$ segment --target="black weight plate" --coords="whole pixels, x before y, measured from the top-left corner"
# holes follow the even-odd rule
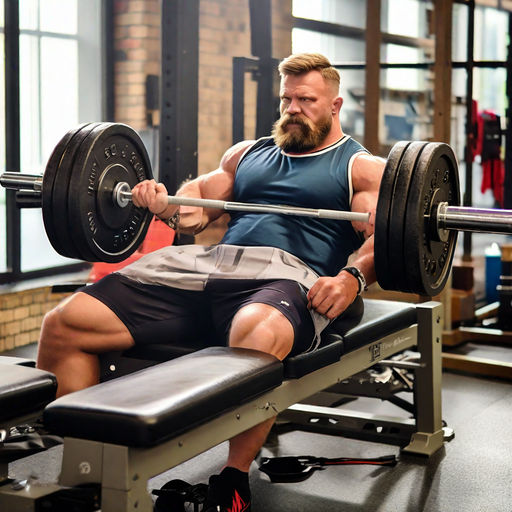
[[[394,192],[388,222],[388,235],[389,267],[388,271],[393,281],[393,290],[407,291],[407,283],[405,275],[405,268],[406,264],[405,255],[405,244],[409,242],[405,238],[406,222],[405,218],[407,202],[412,174],[414,169],[423,149],[428,142],[414,141],[406,149],[397,170],[394,187]]]
[[[99,123],[91,123],[84,126],[72,137],[67,146],[66,150],[56,171],[55,182],[53,189],[52,205],[54,225],[59,227],[57,234],[57,238],[60,254],[72,258],[79,259],[83,259],[81,252],[74,242],[72,235],[74,227],[70,222],[70,217],[68,208],[69,202],[69,186],[72,172],[76,172],[75,166],[75,162],[81,143],[86,137]]]
[[[389,154],[381,181],[375,218],[374,239],[375,271],[379,285],[384,289],[393,290],[394,286],[393,276],[389,273],[390,250],[389,245],[389,222],[392,203],[394,197],[395,181],[400,163],[410,142],[402,141],[394,145]]]
[[[76,252],[60,242],[59,233],[62,229],[62,225],[58,220],[56,225],[53,213],[53,196],[57,170],[72,138],[83,128],[88,125],[86,123],[68,131],[61,139],[55,147],[51,154],[47,163],[43,177],[42,190],[42,211],[43,221],[48,239],[55,250],[60,254],[66,256],[70,253]]]
[[[153,215],[146,209],[135,207],[131,201],[124,208],[114,203],[113,190],[117,182],[127,182],[131,188],[141,181],[152,178],[150,161],[143,143],[137,133],[129,127],[123,124],[103,123],[93,129],[81,143],[70,179],[68,210],[73,228],[72,236],[83,258],[88,261],[120,262],[130,256],[143,241]]]
[[[439,293],[444,286],[449,275],[457,238],[457,232],[450,230],[446,241],[440,241],[433,233],[437,231],[435,227],[437,204],[446,201],[450,205],[460,205],[460,194],[458,168],[455,156],[451,147],[443,143],[429,143],[423,150],[413,174],[407,204],[405,232],[406,241],[405,250],[406,265],[405,270],[409,291],[420,295],[433,296]]]
[[[83,242],[83,237],[80,230],[74,222],[72,213],[76,210],[78,203],[73,195],[70,185],[72,177],[82,176],[86,171],[76,160],[83,150],[87,143],[82,146],[83,143],[95,128],[104,129],[114,123],[94,123],[77,141],[77,146],[74,147],[72,165],[68,168],[66,168],[67,172],[68,194],[66,200],[66,207],[69,212],[68,221],[69,219],[69,235],[77,249],[80,259],[87,261],[99,261],[89,249],[87,244]]]

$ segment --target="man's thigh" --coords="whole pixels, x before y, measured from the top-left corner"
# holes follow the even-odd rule
[[[85,287],[81,291],[90,295],[101,301],[115,313],[129,330],[136,344],[169,344],[202,338],[212,337],[212,325],[209,302],[208,298],[204,292],[177,289],[158,285],[150,285],[141,283],[118,274],[114,273],[91,285]]]
[[[307,306],[307,300],[305,292],[299,283],[289,280],[216,280],[208,282],[207,289],[212,299],[212,314],[217,332],[223,337],[225,344],[227,342],[232,321],[236,313],[243,308],[251,304],[264,304],[272,307],[282,313],[292,326],[294,331],[294,343],[290,354],[293,355],[308,350],[314,342],[315,333],[312,318]]]

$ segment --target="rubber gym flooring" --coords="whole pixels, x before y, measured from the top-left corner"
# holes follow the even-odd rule
[[[401,458],[395,468],[364,466],[332,466],[320,471],[315,471],[309,479],[299,483],[273,483],[253,464],[250,477],[253,494],[253,512],[307,512],[311,511],[382,512],[512,512],[512,386],[510,382],[449,372],[443,372],[443,419],[455,432],[455,438],[446,444],[443,449],[430,458],[400,455],[397,447],[376,443],[295,431],[271,437],[260,456],[309,455],[329,457],[373,457],[395,454]],[[192,483],[206,482],[210,474],[218,472],[221,468],[227,452],[227,444],[223,443],[215,448],[150,481],[150,488],[158,488],[170,479],[179,478]],[[59,446],[48,451],[10,464],[10,476],[22,479],[31,477],[42,483],[56,481],[62,452]],[[364,398],[341,406],[349,409],[388,415],[406,417],[407,413],[393,405],[379,400]],[[19,348],[17,354],[26,357],[34,357],[35,346]],[[501,356],[512,361],[512,349],[503,347]]]
[[[332,466],[320,471],[315,471],[309,479],[299,483],[273,483],[253,464],[250,476],[253,498],[252,512],[512,512],[512,382],[444,371],[443,376],[443,419],[455,432],[455,437],[431,458],[401,456],[397,447],[376,443],[296,431],[269,437],[269,443],[262,449],[261,456],[310,455],[321,457],[375,457],[394,454],[401,458],[395,468],[364,466]],[[221,469],[227,453],[227,442],[149,481],[150,488],[159,488],[169,480],[177,478],[193,483],[206,482],[208,477]],[[41,482],[53,482],[57,480],[62,450],[60,446],[43,453],[16,462],[10,465],[10,476],[16,478],[34,478]],[[363,398],[340,407],[377,414],[407,417],[407,413],[393,405],[378,400]],[[512,362],[512,347],[488,346],[476,345],[473,355]],[[34,358],[36,346],[20,347],[10,354]],[[481,293],[483,261],[475,265],[475,288]],[[481,237],[482,246],[489,244],[490,238]]]

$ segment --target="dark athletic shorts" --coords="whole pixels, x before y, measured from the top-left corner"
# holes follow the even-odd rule
[[[256,280],[220,279],[208,281],[204,290],[198,291],[185,290],[158,285],[143,284],[116,273],[107,276],[101,280],[80,290],[98,299],[111,309],[121,320],[129,330],[137,344],[184,344],[188,342],[194,346],[227,345],[231,323],[234,316],[239,309],[251,303],[263,303],[274,307],[283,313],[293,326],[295,337],[291,355],[306,351],[312,344],[315,336],[313,323],[307,305],[306,293],[301,285],[292,280]]]

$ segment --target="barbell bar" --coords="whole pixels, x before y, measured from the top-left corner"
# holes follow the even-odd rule
[[[445,202],[438,204],[437,215],[437,224],[439,230],[452,230],[474,232],[482,232],[500,234],[512,234],[512,210],[498,209],[488,209],[458,206],[450,206]]]
[[[449,206],[446,201],[438,204],[436,221],[437,231],[450,230],[494,233],[497,234],[507,234],[512,233],[512,210],[480,209],[468,207]],[[366,223],[370,222],[370,213],[362,213],[349,211],[305,208],[286,205],[271,205],[196,198],[179,196],[168,196],[168,205],[192,206],[219,209],[227,211],[241,211],[259,213],[272,213],[338,220],[356,221]],[[117,184],[113,192],[113,199],[120,207],[124,207],[133,199],[128,183],[122,182]]]
[[[5,172],[0,175],[0,182],[1,186],[8,189],[21,190],[30,190],[38,192],[41,192],[42,189],[43,175],[23,174],[19,172]]]
[[[168,195],[168,205],[191,206],[218,209],[229,211],[240,211],[258,213],[270,213],[340,220],[369,222],[370,217],[369,213],[324,209],[305,208],[286,205],[278,205],[238,202]],[[22,191],[27,190],[38,192],[42,190],[43,175],[32,175],[13,172],[5,172],[0,177],[0,184],[5,188]],[[131,188],[127,182],[120,182],[115,185],[112,195],[113,204],[123,208],[132,202]]]
[[[147,209],[136,207],[131,200],[131,189],[139,182],[152,178],[150,161],[143,143],[137,133],[127,125],[112,123],[88,123],[69,131],[59,142],[51,155],[43,175],[8,172],[0,175],[0,184],[7,188],[40,194],[46,233],[54,248],[64,256],[91,261],[119,262],[131,255],[142,242],[153,216]],[[378,282],[383,288],[434,296],[441,290],[447,280],[456,242],[456,232],[460,230],[507,234],[512,234],[512,211],[470,208],[461,206],[457,162],[450,146],[440,143],[404,141],[396,144],[390,152],[383,175],[375,219],[375,266]],[[196,206],[226,210],[306,216],[347,221],[369,222],[370,215],[365,213],[236,202],[169,196],[169,204]]]
[[[449,230],[506,234],[512,234],[512,210],[496,209],[487,209],[458,206],[451,206],[446,202],[440,202],[437,207],[436,225],[441,237],[446,235],[440,234],[444,230]],[[276,205],[238,202],[168,195],[168,205],[191,206],[218,209],[226,211],[238,211],[258,213],[270,213],[339,220],[356,221],[366,223],[370,221],[370,213],[337,210],[305,208],[286,205]],[[38,192],[42,190],[43,175],[24,174],[16,172],[6,172],[0,175],[0,185],[6,189],[27,190]],[[123,209],[132,201],[131,187],[125,182],[119,182],[114,188],[112,195],[113,202]]]
[[[370,214],[347,211],[323,209],[318,209],[298,207],[286,205],[278,205],[236,202],[219,200],[178,196],[168,196],[168,204],[184,206],[189,206],[219,209],[227,211],[240,211],[256,213],[270,213],[340,220],[365,222],[369,222]],[[115,187],[113,193],[113,201],[121,207],[125,207],[132,200],[132,196],[129,185],[125,182],[120,182]]]

